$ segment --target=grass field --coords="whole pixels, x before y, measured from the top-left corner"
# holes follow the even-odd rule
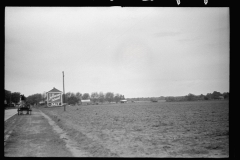
[[[42,111],[48,115],[78,143],[81,149],[89,153],[95,157],[119,157],[207,157],[229,157],[229,102],[218,100],[216,101],[175,102],[141,103],[135,103],[100,105],[76,106],[72,106],[66,107],[65,113],[63,107],[47,108],[41,108]]]

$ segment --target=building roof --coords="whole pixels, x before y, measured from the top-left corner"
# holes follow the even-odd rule
[[[49,92],[61,92],[59,93],[63,92],[59,90],[54,87],[52,90],[48,91]]]
[[[91,102],[89,98],[88,100],[81,100],[81,102]]]
[[[119,100],[125,102],[128,100],[123,99],[125,100]]]

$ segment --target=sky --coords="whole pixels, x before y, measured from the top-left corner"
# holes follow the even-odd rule
[[[230,39],[229,8],[219,7],[210,8],[144,7],[5,7],[5,89],[14,92],[19,92],[27,96],[38,93],[48,92],[54,87],[63,92],[63,70],[64,77],[65,92],[81,93],[104,92],[110,92],[122,94],[127,98],[142,97],[183,96],[191,93],[197,95],[211,93],[215,91],[222,92],[229,92]]]

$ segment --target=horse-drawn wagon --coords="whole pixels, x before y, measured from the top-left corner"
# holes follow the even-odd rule
[[[31,114],[32,109],[31,108],[30,104],[28,104],[26,103],[24,98],[21,98],[21,100],[18,110],[18,115],[23,114],[23,111],[26,111],[28,113],[26,114]]]
[[[20,106],[18,109],[18,115],[23,114],[23,111],[27,111],[27,114],[31,114],[31,110],[32,112],[30,105],[26,105],[24,106]]]

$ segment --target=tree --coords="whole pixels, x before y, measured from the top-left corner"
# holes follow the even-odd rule
[[[207,93],[206,98],[204,98],[208,100],[212,99],[212,94],[211,93]]]
[[[16,104],[17,103],[19,103],[20,99],[20,93],[19,92],[15,92],[11,94],[11,101]]]
[[[36,102],[34,96],[35,95],[31,95],[27,97],[27,101],[26,102],[32,105],[34,105]],[[23,101],[23,98],[20,99]]]
[[[78,93],[77,91],[76,96],[78,100],[78,102],[82,99],[82,95],[79,91]]]
[[[124,100],[125,99],[124,95],[121,95],[120,93],[120,100]]]
[[[105,98],[109,103],[113,101],[114,94],[111,92],[107,92],[105,96]]]
[[[212,98],[214,99],[218,99],[219,97],[220,95],[221,97],[221,93],[216,91],[215,90],[212,94]]]
[[[71,96],[73,93],[69,92],[68,91],[65,95],[65,102],[63,103],[69,103],[68,100]]]
[[[165,97],[164,96],[160,96],[159,99],[160,100],[165,100]]]
[[[99,101],[99,102],[103,103],[105,99],[105,97],[103,93],[104,92],[100,92],[99,95],[99,99],[98,97]]]
[[[78,103],[78,99],[73,93],[68,99],[68,104],[74,104]]]
[[[223,93],[224,99],[229,99],[229,92],[225,92]]]
[[[117,104],[120,100],[120,96],[121,95],[117,94],[114,96],[114,100]]]
[[[83,101],[84,100],[90,99],[90,97],[89,93],[84,93],[82,97]]]
[[[190,101],[196,100],[196,96],[193,94],[189,93],[186,98],[189,102]]]
[[[7,104],[9,104],[11,99],[11,92],[7,90],[5,90],[5,99],[7,102]]]
[[[94,103],[98,101],[99,96],[97,92],[93,92],[92,94],[91,92],[91,99]]]
[[[26,102],[32,105],[37,104],[42,100],[42,94],[39,93],[31,95],[26,98]],[[22,100],[24,100],[24,94],[22,97]]]
[[[204,99],[204,95],[202,93],[198,98],[199,100],[203,100]]]
[[[208,96],[204,96],[204,100],[209,100],[209,97]]]
[[[175,98],[171,96],[167,97],[164,99],[168,102],[175,101]]]
[[[158,99],[153,97],[149,99],[151,100],[149,101],[154,102],[158,102]]]

